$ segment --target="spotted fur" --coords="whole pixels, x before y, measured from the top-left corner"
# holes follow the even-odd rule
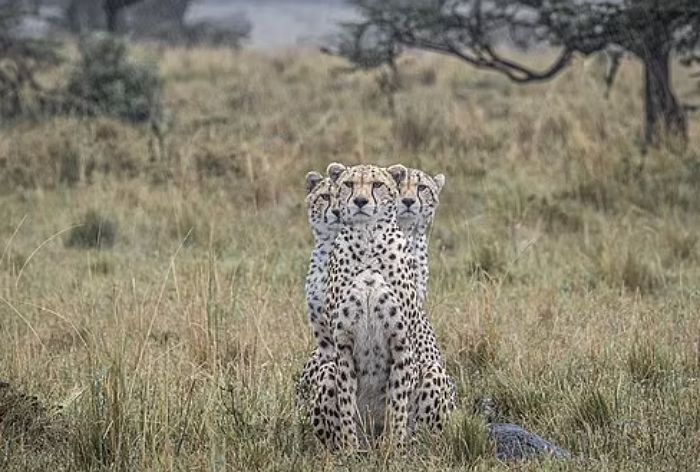
[[[314,331],[314,337],[322,360],[332,357],[333,353],[331,334],[325,313],[326,283],[325,279],[330,252],[336,237],[342,227],[339,210],[334,207],[332,200],[332,190],[333,186],[331,180],[316,173],[308,173],[307,178],[307,185],[308,193],[306,198],[309,222],[314,234],[315,245],[311,258],[305,286],[307,299],[309,321]]]
[[[408,239],[414,259],[419,305],[423,315],[418,319],[425,325],[418,327],[427,346],[419,352],[419,361],[418,384],[410,403],[409,423],[412,430],[424,427],[432,431],[441,431],[446,418],[456,406],[456,387],[453,379],[447,374],[434,332],[425,315],[425,302],[428,291],[428,243],[429,231],[439,204],[439,195],[444,185],[445,179],[444,174],[438,174],[433,177],[417,169],[408,169],[405,178],[399,184],[400,195],[398,201],[397,221]]]
[[[331,325],[333,360],[318,349],[307,363],[299,385],[306,387],[315,434],[329,447],[356,448],[385,432],[390,439],[401,442],[409,432],[421,427],[439,430],[454,404],[454,384],[446,373],[433,330],[423,312],[415,288],[417,266],[413,258],[412,232],[407,237],[396,222],[396,207],[400,205],[398,183],[405,189],[412,188],[403,182],[411,177],[401,165],[386,170],[372,166],[356,166],[348,169],[335,163],[329,167],[329,175],[336,184],[334,198],[343,221],[343,228],[334,243],[325,280],[322,285],[326,287],[326,313]],[[410,229],[428,228],[419,222],[431,221],[437,202],[426,204],[426,211],[417,211],[418,215],[427,215],[429,206],[433,214],[420,218]]]
[[[406,177],[399,185],[400,194],[397,204],[397,221],[410,243],[416,265],[417,280],[416,282],[419,302],[422,307],[427,297],[429,272],[428,261],[428,246],[429,230],[434,218],[439,202],[439,196],[445,182],[444,174],[438,174],[433,177],[420,170],[408,168]]]
[[[336,352],[336,388],[338,396],[339,429],[338,444],[345,449],[359,447],[358,430],[366,438],[372,438],[377,432],[384,431],[386,439],[401,443],[408,434],[408,403],[416,383],[416,363],[413,330],[419,315],[415,289],[415,275],[407,241],[396,222],[397,183],[405,174],[404,166],[393,166],[387,170],[374,166],[363,165],[340,169],[331,164],[328,175],[335,175],[337,202],[344,225],[335,242],[329,263],[326,305],[331,324]]]
[[[297,401],[300,406],[311,409],[314,398],[319,392],[314,390],[314,387],[324,385],[322,377],[329,377],[328,366],[320,372],[322,365],[335,358],[331,332],[325,312],[326,274],[329,256],[334,240],[341,227],[341,222],[338,211],[334,206],[332,200],[332,180],[316,172],[309,172],[306,177],[307,196],[306,201],[308,218],[314,237],[314,244],[305,285],[308,318],[313,331],[315,342],[315,352],[307,363],[297,384]]]

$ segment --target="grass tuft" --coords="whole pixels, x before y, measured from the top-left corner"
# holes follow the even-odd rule
[[[576,399],[576,403],[573,410],[572,418],[574,426],[578,428],[587,429],[605,428],[610,426],[614,418],[613,408],[607,397],[598,389],[592,389]]]
[[[472,466],[478,461],[486,457],[489,453],[492,447],[488,437],[488,431],[485,422],[481,419],[470,414],[461,411],[454,414],[450,419],[445,429],[444,436],[440,441],[451,466],[456,467]]]
[[[643,385],[653,386],[657,386],[671,374],[672,366],[670,361],[666,354],[659,349],[649,340],[638,340],[632,347],[627,357],[627,369],[633,381]]]
[[[109,218],[100,214],[94,210],[90,210],[84,215],[82,224],[73,228],[70,232],[65,243],[66,247],[85,249],[107,249],[114,246],[117,236],[117,224]]]

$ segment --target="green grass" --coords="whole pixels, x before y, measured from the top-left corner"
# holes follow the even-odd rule
[[[609,103],[589,66],[581,63],[552,82],[523,88],[443,59],[418,57],[400,64],[404,77],[393,117],[372,76],[338,74],[336,61],[303,52],[270,58],[241,51],[167,51],[160,59],[171,122],[161,144],[147,130],[104,119],[55,118],[0,131],[0,378],[49,407],[38,413],[21,396],[0,397],[0,470],[505,470],[492,456],[482,420],[470,412],[475,398],[494,397],[506,419],[526,427],[572,451],[578,459],[566,464],[530,464],[525,470],[691,470],[699,467],[700,427],[700,297],[698,124],[693,122],[688,153],[639,152],[641,112],[637,66],[625,63]],[[447,181],[431,241],[431,275],[428,308],[452,375],[457,379],[460,407],[443,437],[422,439],[404,451],[381,450],[352,456],[327,454],[316,442],[307,423],[294,408],[294,382],[313,345],[304,310],[303,280],[312,243],[303,205],[304,175],[310,169],[323,170],[329,161],[401,163],[447,174]],[[93,222],[108,218],[116,232],[112,247],[71,247],[71,234],[91,213]],[[678,89],[689,90],[692,83],[680,76]]]

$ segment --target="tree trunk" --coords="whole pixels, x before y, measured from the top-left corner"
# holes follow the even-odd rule
[[[686,116],[673,91],[670,68],[670,49],[664,45],[647,48],[642,58],[644,67],[645,107],[645,146],[658,146],[664,137],[678,140],[682,144],[686,143],[688,136]]]
[[[108,31],[112,34],[116,34],[118,25],[118,18],[119,8],[111,2],[107,1],[105,3],[105,10],[107,31]]]
[[[113,34],[117,33],[119,20],[119,14],[123,8],[125,8],[142,1],[143,0],[104,0],[103,5],[106,17],[107,30]]]

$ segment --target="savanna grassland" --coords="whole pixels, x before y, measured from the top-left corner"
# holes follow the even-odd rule
[[[640,152],[642,108],[638,65],[626,62],[607,102],[595,63],[580,61],[552,82],[524,87],[433,55],[410,57],[401,62],[402,83],[392,112],[372,73],[341,73],[342,62],[307,51],[272,55],[210,50],[144,52],[157,60],[165,80],[164,97],[168,112],[159,132],[105,118],[49,118],[5,126],[0,133],[0,380],[9,383],[0,387],[0,468],[4,470],[505,470],[489,451],[484,420],[472,413],[472,402],[487,395],[496,401],[505,419],[527,427],[573,452],[576,461],[521,466],[529,470],[700,470],[700,124],[692,117],[688,150]],[[295,380],[314,343],[306,319],[303,283],[312,242],[303,201],[305,172],[324,169],[330,161],[405,164],[448,176],[431,241],[431,274],[428,310],[458,389],[461,407],[444,436],[418,442],[404,451],[332,456],[320,448],[294,404]],[[699,88],[680,68],[675,79],[681,96],[690,100]],[[98,227],[103,248],[89,248],[92,227]]]

